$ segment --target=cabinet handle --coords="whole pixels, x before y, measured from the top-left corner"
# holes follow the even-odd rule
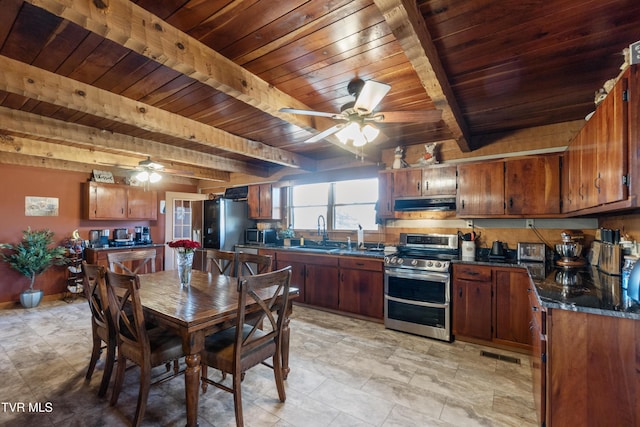
[[[509,199],[509,207],[512,208],[513,206],[513,199],[511,196]]]
[[[418,181],[417,184],[417,191],[420,192],[420,181]]]
[[[465,203],[464,200],[461,201],[462,209],[466,208],[465,207]]]
[[[536,306],[532,306],[532,310],[533,312],[537,312],[538,311],[538,307]]]
[[[429,181],[425,181],[425,187],[424,185],[425,190],[428,190],[429,188]]]
[[[462,298],[463,296],[462,288],[460,286],[459,291],[459,297]]]
[[[468,275],[473,276],[479,275],[479,272],[475,271],[464,271],[463,273]]]
[[[594,185],[598,192],[599,194],[601,190],[600,183],[601,177],[599,172],[598,175],[594,180]]]

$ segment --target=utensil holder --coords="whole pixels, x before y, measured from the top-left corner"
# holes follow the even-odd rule
[[[599,268],[601,271],[611,275],[620,275],[622,266],[622,246],[618,244],[602,243],[600,249],[599,264]]]
[[[476,248],[475,241],[462,241],[462,260],[465,261],[475,261],[476,253]]]

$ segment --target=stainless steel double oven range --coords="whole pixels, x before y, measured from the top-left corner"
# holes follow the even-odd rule
[[[413,234],[401,233],[397,252],[385,257],[384,302],[384,325],[388,328],[445,341],[452,342],[451,323],[451,260],[459,258],[458,236],[454,234]]]

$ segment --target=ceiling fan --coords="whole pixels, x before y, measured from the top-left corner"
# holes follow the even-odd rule
[[[164,166],[151,160],[149,156],[147,159],[143,160],[138,163],[138,168],[139,172],[135,176],[136,179],[141,182],[148,182],[154,183],[160,181],[162,177],[159,172],[164,170]]]
[[[389,85],[371,80],[364,81],[360,79],[355,79],[348,83],[347,89],[350,95],[354,96],[355,100],[342,105],[340,113],[333,113],[287,108],[281,108],[279,112],[314,116],[327,117],[341,122],[307,139],[304,143],[311,143],[319,141],[334,134],[344,143],[351,140],[355,146],[361,146],[374,140],[380,132],[372,123],[436,122],[441,119],[441,110],[378,112],[373,111],[392,87]]]

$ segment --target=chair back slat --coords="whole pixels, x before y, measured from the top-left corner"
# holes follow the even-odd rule
[[[149,358],[150,349],[149,340],[145,324],[145,319],[139,294],[140,284],[138,275],[116,273],[112,271],[106,271],[106,282],[108,294],[110,311],[118,339],[120,351],[125,351],[126,357],[139,363],[145,352]]]
[[[270,341],[275,341],[276,348],[280,349],[282,332],[285,313],[289,297],[289,291],[292,267],[288,266],[283,269],[266,273],[240,277],[238,286],[239,298],[238,316],[236,320],[236,336],[235,353],[236,363],[240,363],[243,354]],[[258,307],[256,312],[247,313],[246,306],[249,298],[257,303]],[[264,319],[268,320],[268,328],[263,327]],[[251,327],[250,333],[245,334],[244,328]],[[251,319],[250,325],[245,321],[249,315]],[[265,297],[263,291],[268,289],[269,293]]]
[[[246,276],[250,276],[267,273],[272,271],[272,256],[270,255],[253,254],[244,252],[239,252],[237,255],[237,270],[238,277]]]
[[[107,253],[107,257],[109,264],[109,269],[114,272],[130,274],[139,274],[157,271],[156,270],[156,249],[150,249],[148,250],[139,250],[129,251],[111,252]]]
[[[89,264],[84,260],[81,266],[83,274],[83,290],[90,307],[92,314],[92,319],[98,327],[109,330],[108,311],[108,307],[106,293],[103,295],[106,290],[104,286],[105,274],[105,268],[96,264]]]
[[[236,252],[213,249],[206,250],[206,272],[235,277],[236,275]]]

